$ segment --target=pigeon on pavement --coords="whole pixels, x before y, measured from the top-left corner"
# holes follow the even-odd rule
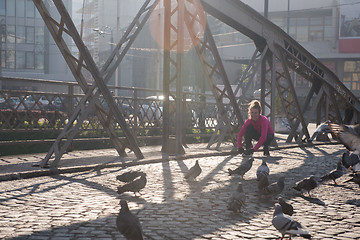
[[[270,183],[269,183],[267,175],[263,175],[263,177],[262,175],[258,183],[258,187],[259,191],[260,189],[264,189],[265,187],[269,186]]]
[[[282,208],[282,212],[287,215],[292,216],[294,212],[293,207],[293,206],[285,201],[282,197],[278,197],[278,202],[281,206]]]
[[[123,182],[130,182],[132,181],[136,178],[142,175],[143,172],[139,171],[129,171],[117,176],[116,179]]]
[[[263,158],[262,163],[259,167],[258,167],[256,172],[257,180],[258,181],[260,181],[261,177],[265,175],[268,176],[270,171],[270,170],[267,164],[266,163],[266,162]]]
[[[302,237],[307,239],[311,239],[311,237],[310,233],[301,226],[301,224],[282,212],[282,208],[280,204],[276,203],[275,206],[275,210],[273,215],[272,224],[282,235],[281,239],[283,239],[286,234],[290,236],[290,240],[293,235],[295,236],[298,235]]]
[[[228,170],[229,175],[232,175],[236,174],[240,175],[243,180],[243,178],[244,174],[250,170],[252,166],[254,159],[255,158],[250,158],[243,161],[240,166],[233,170],[229,169]]]
[[[296,190],[301,192],[302,195],[303,191],[303,190],[307,191],[310,198],[311,196],[309,192],[317,187],[317,182],[314,175],[309,176],[311,177],[305,178],[297,182],[293,188]]]
[[[329,123],[329,126],[332,131],[340,140],[349,151],[354,151],[355,154],[360,154],[360,124],[352,125]]]
[[[116,222],[117,228],[120,233],[125,236],[126,239],[131,240],[142,240],[143,238],[143,234],[141,226],[138,217],[131,213],[131,212],[128,207],[126,200],[121,200],[120,202],[121,208],[116,220]]]
[[[330,120],[328,120],[318,126],[318,128],[316,129],[311,137],[308,141],[311,142],[318,136],[318,134],[322,133],[329,134],[327,133],[332,133],[332,132],[328,124],[330,123]]]
[[[344,182],[353,182],[359,185],[360,188],[360,172],[358,173],[353,173],[348,176],[352,177]]]
[[[268,186],[264,188],[259,190],[260,195],[261,199],[263,197],[268,198],[272,198],[277,195],[281,193],[283,191],[285,184],[284,179],[285,181],[285,177],[283,176],[281,176],[278,180],[277,182],[273,183]]]
[[[342,160],[341,159],[342,164],[345,168],[354,172],[360,171],[360,156],[356,154],[352,153],[354,152],[346,151],[348,152],[343,153]]]
[[[195,166],[192,166],[186,174],[185,177],[185,179],[189,179],[194,180],[201,174],[202,170],[199,164],[198,160],[197,159],[194,165]]]
[[[117,193],[121,194],[125,192],[134,192],[135,196],[138,191],[139,194],[141,189],[142,190],[146,185],[147,181],[146,177],[146,173],[141,173],[140,178],[138,178],[131,182],[127,183],[122,186],[118,186],[117,191]]]
[[[242,183],[239,183],[239,184],[236,190],[232,194],[230,198],[229,199],[228,206],[228,210],[230,210],[234,212],[234,213],[242,211],[241,210],[241,209],[245,204],[246,196],[244,192],[243,191]]]
[[[334,184],[336,184],[337,186],[336,179],[341,177],[343,175],[342,164],[340,160],[337,164],[337,168],[324,175],[320,178],[320,182],[322,182],[328,180],[333,180]]]

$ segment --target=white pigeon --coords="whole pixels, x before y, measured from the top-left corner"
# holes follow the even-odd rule
[[[328,124],[330,128],[335,135],[335,136],[339,138],[340,140],[349,151],[354,151],[355,154],[360,154],[360,124],[352,125],[330,123]]]
[[[301,226],[301,224],[282,212],[282,208],[280,204],[276,203],[275,206],[275,210],[273,215],[272,224],[282,235],[281,239],[283,239],[285,235],[290,235],[290,240],[293,235],[298,235],[302,237],[307,239],[311,239],[311,237],[310,233]]]
[[[269,167],[267,165],[265,160],[263,158],[262,163],[259,167],[258,167],[256,172],[257,180],[257,181],[261,181],[260,180],[264,175],[268,176],[270,171]]]

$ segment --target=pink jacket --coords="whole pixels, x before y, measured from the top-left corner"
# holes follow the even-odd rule
[[[246,127],[250,125],[250,124],[254,126],[255,130],[259,132],[261,135],[258,142],[257,143],[254,147],[254,151],[257,151],[262,145],[266,140],[268,134],[273,134],[274,132],[273,128],[272,127],[268,118],[262,115],[261,114],[257,122],[254,121],[250,118],[247,119],[241,128],[238,134],[237,139],[237,147],[240,148],[242,147],[242,137],[243,137],[245,133]]]

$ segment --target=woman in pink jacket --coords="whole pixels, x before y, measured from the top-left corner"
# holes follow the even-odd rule
[[[262,115],[262,108],[260,103],[258,100],[254,100],[249,103],[248,112],[249,118],[245,122],[241,128],[238,134],[237,141],[237,147],[240,154],[244,153],[244,155],[250,155],[257,150],[263,145],[264,155],[269,156],[269,146],[271,142],[274,138],[274,132],[272,127],[268,118]],[[253,148],[252,141],[253,139],[258,141],[256,145]],[[242,142],[244,136],[244,140],[245,150],[244,150]]]

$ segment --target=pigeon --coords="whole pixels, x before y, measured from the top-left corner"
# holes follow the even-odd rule
[[[146,173],[141,173],[141,174],[140,178],[135,179],[134,181],[130,182],[127,183],[122,186],[118,186],[117,191],[117,193],[121,194],[125,192],[134,192],[135,196],[137,192],[140,194],[140,190],[144,188],[146,185],[147,181],[146,177]]]
[[[136,178],[142,175],[143,172],[139,171],[129,171],[117,176],[116,179],[122,182],[130,182],[134,180]]]
[[[260,178],[260,179],[258,183],[258,187],[259,191],[260,189],[264,189],[265,187],[269,186],[269,183],[267,175],[262,175]]]
[[[120,202],[121,208],[116,220],[116,222],[117,228],[120,233],[125,236],[126,239],[131,240],[140,240],[144,239],[142,230],[139,219],[133,214],[131,212],[128,207],[126,200],[121,200]]]
[[[263,198],[261,197],[270,198],[268,197],[272,198],[276,195],[280,194],[283,190],[285,185],[284,181],[285,177],[283,176],[281,176],[278,180],[277,182],[273,183],[266,187],[262,189],[259,189],[260,197]]]
[[[316,188],[317,186],[317,182],[314,175],[309,176],[311,177],[305,178],[297,182],[293,188],[296,190],[301,192],[302,195],[304,189],[305,190],[308,192],[309,197],[311,197],[310,192],[312,190]]]
[[[360,188],[360,173],[353,173],[348,176],[352,177],[344,182],[353,182],[359,185]]]
[[[344,153],[343,154],[341,162],[343,166],[347,169],[351,170],[354,172],[360,171],[360,156],[351,152],[348,151]]]
[[[280,204],[282,208],[282,212],[287,215],[292,216],[294,212],[293,207],[291,204],[285,202],[285,200],[281,197],[278,198],[278,203]]]
[[[320,133],[326,133],[324,134],[332,133],[332,131],[329,126],[330,120],[328,120],[326,121],[318,126],[318,127],[314,132],[310,139],[307,141],[311,143]]]
[[[320,178],[320,182],[322,182],[328,180],[333,180],[334,184],[336,184],[337,186],[336,179],[341,177],[343,175],[342,164],[340,160],[337,164],[337,168],[324,175]]]
[[[243,193],[242,183],[239,183],[239,184],[235,192],[234,191],[229,199],[228,208],[228,210],[230,210],[234,212],[234,213],[242,211],[241,210],[241,209],[245,204],[246,196],[244,192]]]
[[[330,123],[328,124],[330,128],[335,135],[335,136],[339,138],[340,140],[349,151],[354,151],[355,154],[360,154],[360,124],[352,125]]]
[[[302,237],[307,239],[311,239],[311,237],[310,233],[301,226],[301,224],[282,212],[282,208],[280,204],[276,203],[275,206],[275,210],[273,215],[272,224],[282,235],[281,239],[283,239],[286,234],[290,235],[290,240],[293,235],[295,236],[298,235]]]
[[[263,158],[262,163],[259,167],[258,167],[256,172],[257,180],[258,181],[260,181],[261,177],[265,175],[268,176],[270,171],[269,167],[267,165],[265,160]]]
[[[195,165],[191,167],[187,173],[186,172],[185,179],[190,179],[195,180],[197,176],[198,177],[201,174],[202,170],[199,164],[198,160],[196,160]]]
[[[229,169],[228,168],[228,172],[230,176],[236,174],[240,175],[243,180],[243,178],[244,174],[250,170],[252,166],[254,159],[255,158],[249,158],[241,163],[241,165],[237,168],[233,170]]]

